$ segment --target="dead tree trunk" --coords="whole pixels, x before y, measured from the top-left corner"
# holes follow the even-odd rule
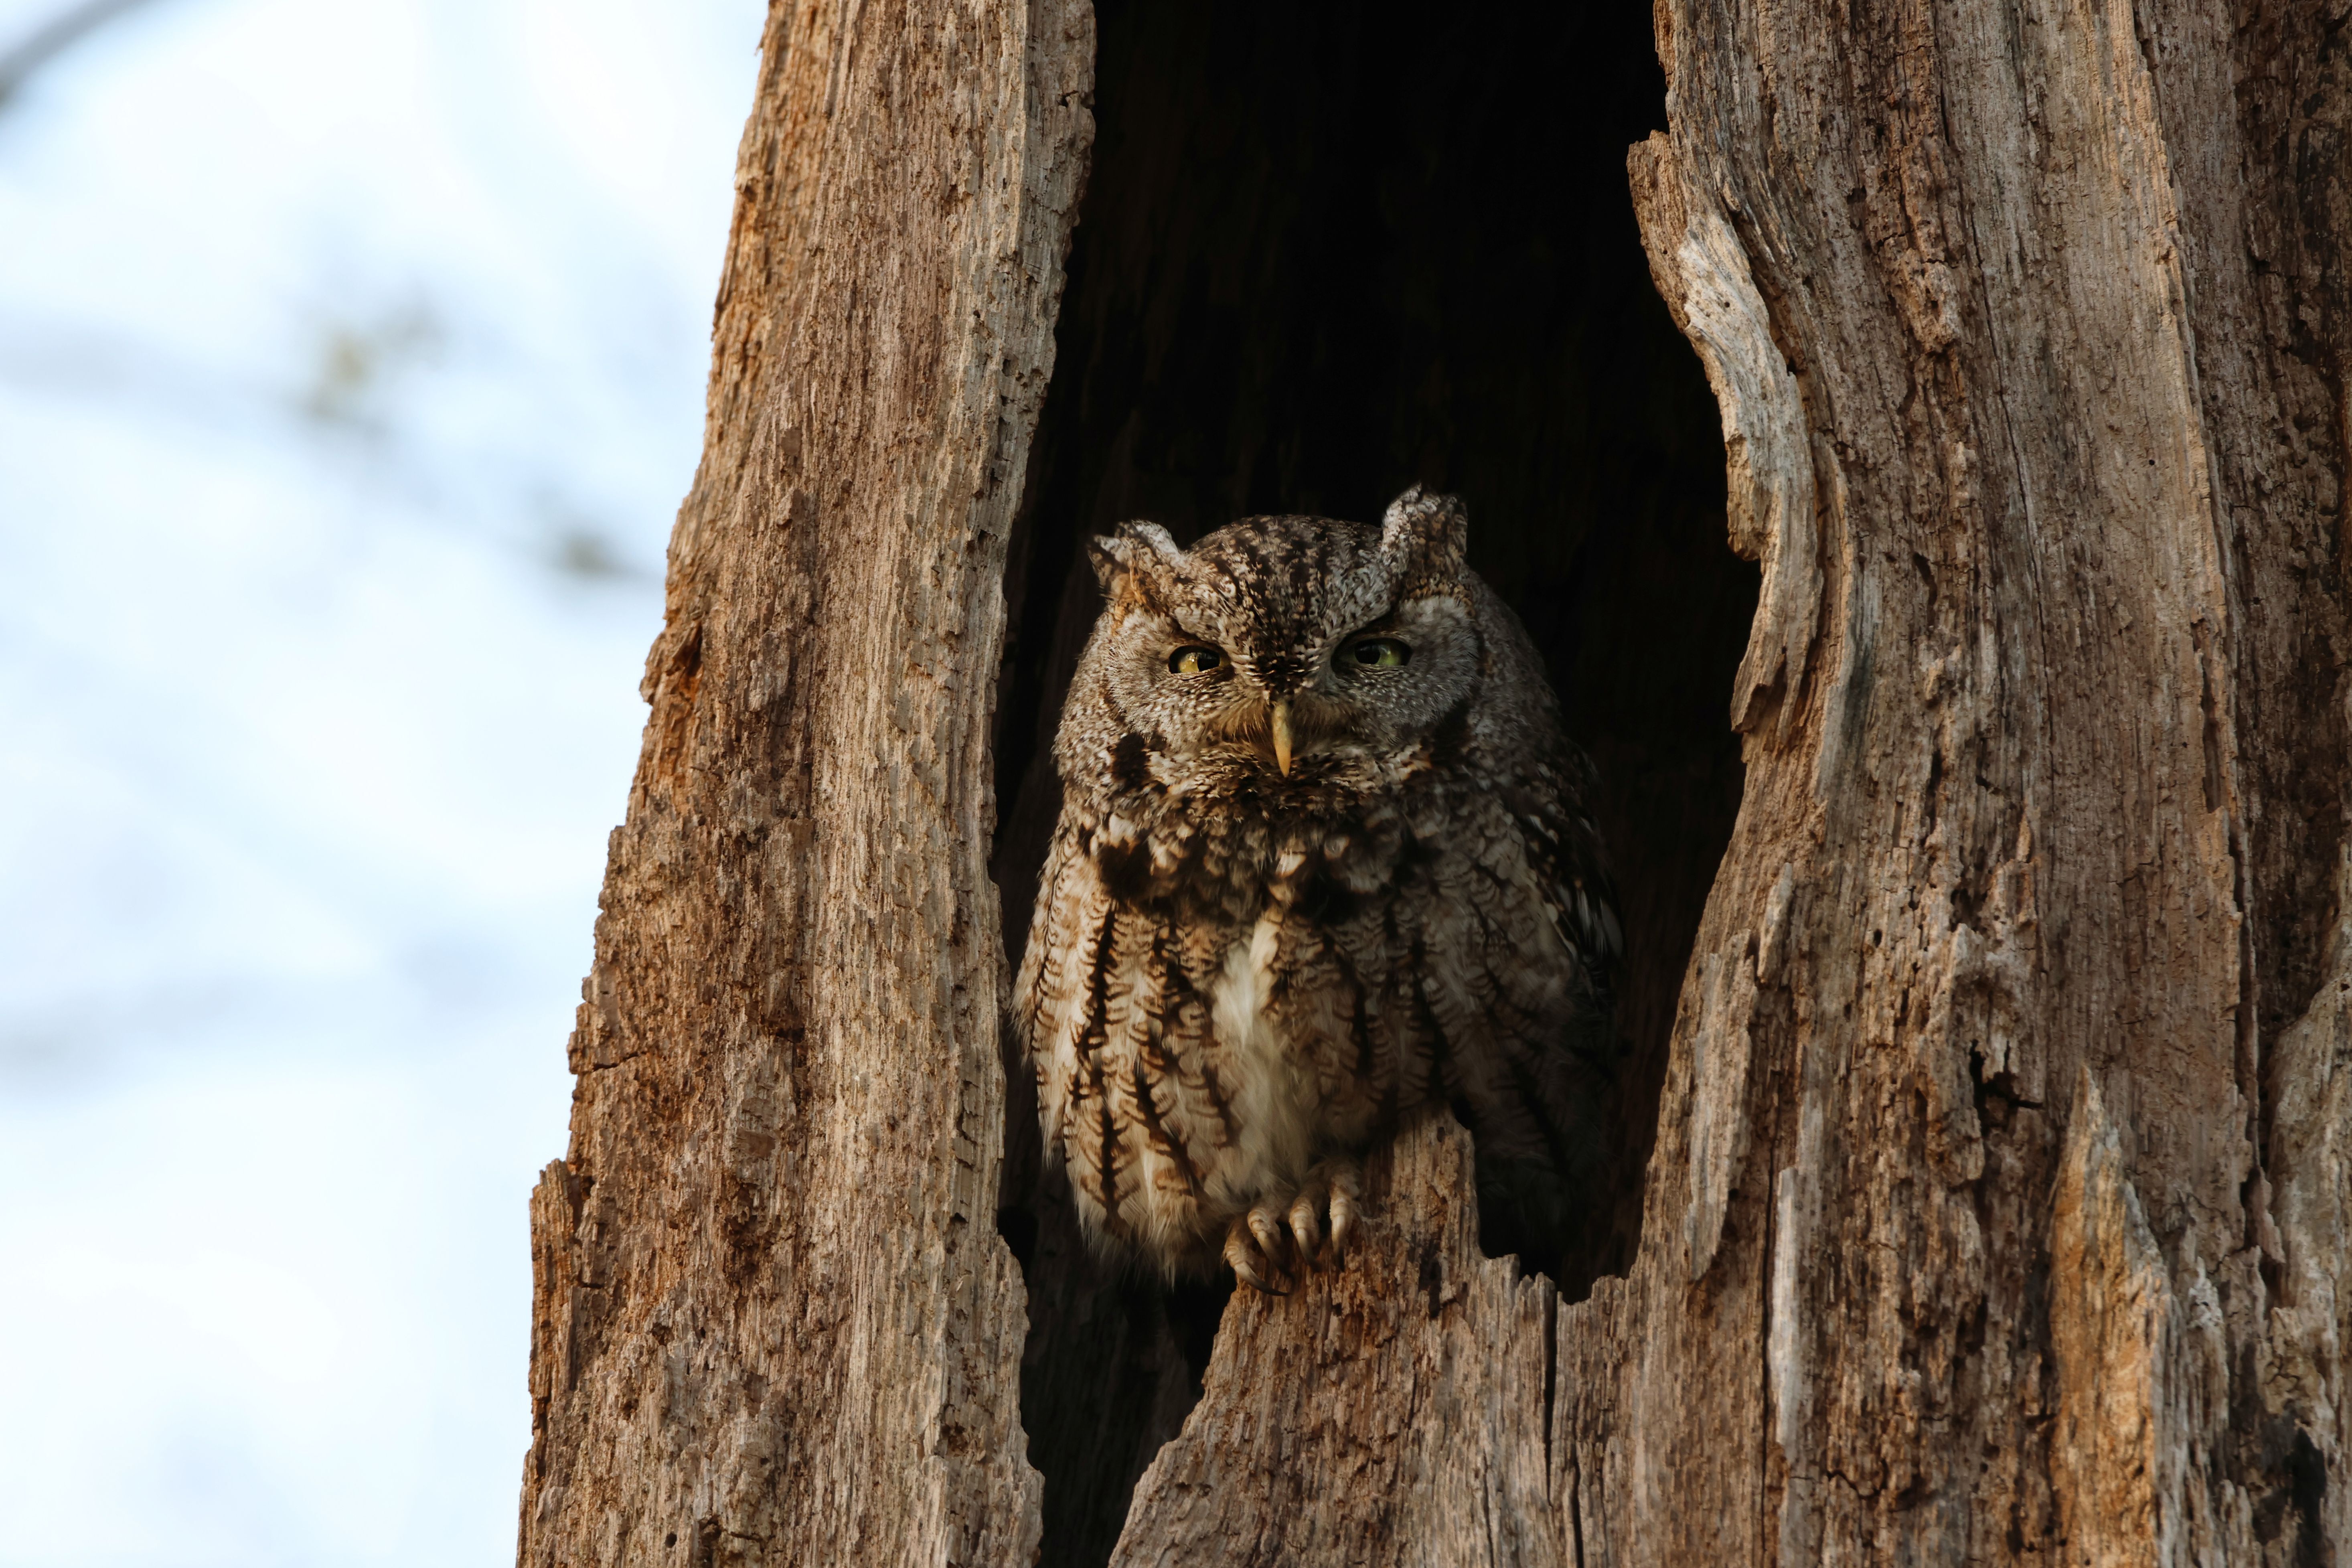
[[[1557,1460],[1588,1559],[2323,1563],[2352,1537],[2344,1394],[2352,931],[2344,920],[2344,319],[2346,20],[2312,6],[2025,2],[1792,13],[1735,5],[1661,10],[1676,120],[1632,160],[1654,274],[1709,365],[1730,453],[1732,541],[1764,562],[1762,605],[1731,701],[1748,750],[1748,793],[1687,978],[1637,1267],[1563,1320]]]
[[[1838,5],[1659,0],[1667,128],[1633,148],[1630,184],[1648,272],[1716,393],[1727,494],[1593,500],[1503,479],[1674,387],[1592,348],[1609,263],[1460,224],[1333,310],[1290,173],[1354,157],[1370,205],[1443,200],[1450,125],[1543,97],[1498,86],[1531,55],[1504,12],[1321,18],[1282,53],[1279,7],[1103,5],[1103,91],[1086,0],[967,10],[906,0],[808,0],[772,16],[720,306],[707,459],[680,517],[642,764],[614,854],[578,1034],[572,1147],[534,1195],[534,1437],[522,1499],[523,1563],[2331,1563],[2352,1537],[2345,1347],[2352,1324],[2352,858],[2346,842],[2347,338],[2352,19],[2284,0],[1893,0]],[[1459,479],[1605,772],[1634,933],[1623,1249],[1556,1285],[1478,1250],[1465,1135],[1444,1120],[1413,1130],[1368,1172],[1375,1225],[1347,1274],[1291,1299],[1227,1301],[1194,1396],[1178,1309],[1087,1273],[1031,1191],[996,1050],[1003,946],[990,871],[993,787],[1026,822],[994,850],[1019,923],[1020,844],[1051,805],[1032,761],[1087,601],[1068,582],[1076,538],[1105,510],[1360,509],[1398,479]],[[1521,428],[1472,400],[1520,345],[1464,329],[1463,255],[1521,292],[1584,265],[1540,363],[1590,391]],[[1604,695],[1660,668],[1729,679],[1729,722],[1679,735],[1670,702],[1615,711]],[[1708,508],[1761,575],[1744,651],[1705,662],[1739,584],[1675,532]],[[1391,384],[1328,351],[1384,299],[1437,345]],[[1574,559],[1555,596],[1607,609],[1661,577],[1687,590],[1633,618],[1544,629],[1547,563]],[[1287,384],[1393,421],[1322,459]],[[1104,122],[1056,371],[1055,309],[1096,111]],[[1411,144],[1381,165],[1347,121],[1342,79]],[[1716,809],[1718,742],[1745,756],[1736,826]],[[991,736],[1009,591],[1018,601],[1009,712]],[[1602,20],[1557,55],[1623,73]],[[1602,237],[1626,202],[1616,174],[1575,221]],[[1184,357],[1218,329],[1252,346],[1238,368]],[[1579,472],[1612,473],[1614,437],[1579,449]]]
[[[625,826],[616,833],[571,1060],[578,1077],[571,1149],[534,1194],[534,1436],[522,1495],[521,1563],[1021,1563],[1035,1551],[1040,1512],[1017,1410],[1022,1279],[993,1226],[1003,1098],[997,1031],[1003,961],[989,879],[989,720],[1003,622],[1001,574],[1024,455],[1051,363],[1053,318],[1087,140],[1092,20],[1082,0],[971,8],[808,0],[772,10],[754,109],[739,159],[739,208],[719,293],[706,455],[672,542],[667,626],[646,666],[651,716]]]

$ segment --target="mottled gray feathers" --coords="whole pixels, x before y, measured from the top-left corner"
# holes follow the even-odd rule
[[[1092,547],[1107,605],[1079,664],[1055,746],[1065,793],[1016,991],[1017,1025],[1038,1076],[1043,1131],[1090,1233],[1171,1271],[1230,1261],[1244,1278],[1273,1289],[1297,1268],[1336,1262],[1354,1214],[1353,1158],[1419,1107],[1440,1101],[1461,1109],[1476,1136],[1485,1206],[1538,1249],[1570,1221],[1596,1147],[1591,1058],[1607,1055],[1610,977],[1622,940],[1591,816],[1589,763],[1564,737],[1537,657],[1514,616],[1463,563],[1467,521],[1457,500],[1413,490],[1397,499],[1379,528],[1303,516],[1244,519],[1182,551],[1156,525],[1132,522]]]

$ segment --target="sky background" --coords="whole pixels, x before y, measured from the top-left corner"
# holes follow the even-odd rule
[[[0,109],[0,1566],[507,1564],[527,1431],[528,1189],[563,1145],[571,1083],[563,1060],[609,832],[621,816],[644,714],[635,684],[659,616],[662,551],[698,449],[710,313],[763,7],[754,0],[147,0],[63,53]],[[0,0],[1,58],[71,0]]]

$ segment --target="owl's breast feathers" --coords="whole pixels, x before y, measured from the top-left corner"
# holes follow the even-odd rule
[[[1228,1221],[1265,1193],[1297,1184],[1323,1154],[1359,1148],[1415,1106],[1442,1101],[1465,1111],[1479,1139],[1482,1188],[1490,1164],[1552,1190],[1587,1162],[1587,1057],[1606,1029],[1608,984],[1621,940],[1594,830],[1581,805],[1585,764],[1565,742],[1499,770],[1473,753],[1288,784],[1241,774],[1213,789],[1171,789],[1141,737],[1123,736],[1103,749],[1092,777],[1074,780],[1049,855],[1015,997],[1018,1026],[1037,1073],[1047,1152],[1066,1173],[1088,1230],[1175,1269],[1206,1263]],[[1459,731],[1432,742],[1464,746]]]

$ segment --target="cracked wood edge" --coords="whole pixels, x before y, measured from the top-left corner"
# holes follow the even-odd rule
[[[1120,1568],[1302,1563],[1557,1564],[1564,1547],[1547,1497],[1553,1293],[1546,1281],[1478,1252],[1469,1135],[1444,1113],[1423,1121],[1367,1163],[1363,1234],[1341,1272],[1318,1275],[1286,1298],[1237,1289],[1227,1308],[1198,1405],[1143,1475],[1111,1563]]]

